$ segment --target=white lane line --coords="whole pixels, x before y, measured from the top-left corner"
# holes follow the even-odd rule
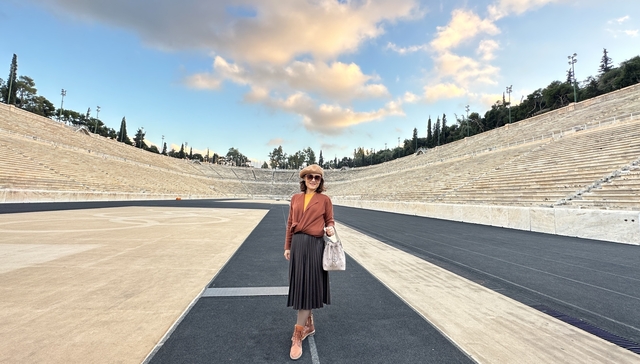
[[[318,355],[316,346],[314,336],[309,336],[308,339],[309,344],[310,348],[310,352],[313,364],[320,364],[319,356]]]
[[[245,296],[276,296],[287,295],[289,287],[287,286],[283,286],[279,287],[249,287],[211,288],[207,288],[201,297],[222,297]]]

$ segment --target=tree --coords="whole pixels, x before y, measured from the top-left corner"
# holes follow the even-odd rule
[[[311,147],[309,147],[302,150],[305,156],[305,162],[308,164],[306,165],[316,164],[316,159],[315,154]]]
[[[447,142],[448,131],[447,124],[446,114],[443,113],[442,119],[441,130],[442,136],[440,139],[442,144],[446,144]]]
[[[31,101],[37,94],[37,90],[35,87],[35,82],[30,77],[26,76],[20,76],[17,81],[15,85],[16,90],[16,94],[21,95],[16,100],[20,107],[24,109]]]
[[[599,68],[599,74],[602,75],[608,72],[613,68],[612,65],[612,60],[608,55],[606,48],[603,48],[603,56],[602,56]]]
[[[440,124],[440,117],[438,117],[434,128],[434,132],[435,136],[434,139],[436,139],[436,146],[439,146],[440,144],[440,137],[441,133]]]
[[[543,92],[543,96],[547,105],[554,109],[557,108],[562,107],[572,102],[573,98],[573,88],[572,84],[562,83],[558,81],[552,81]],[[578,89],[577,85],[575,89]]]
[[[621,63],[621,65],[619,68],[621,71],[620,80],[617,85],[621,88],[629,86],[640,82],[640,55]]]
[[[318,163],[322,168],[324,161],[322,154],[322,150],[320,150],[319,158]]]
[[[148,147],[144,141],[144,138],[146,134],[142,128],[139,128],[136,133],[135,137],[134,138],[135,145],[137,148],[144,149],[148,149]]]
[[[413,131],[412,141],[410,151],[409,153],[415,153],[417,150],[418,133],[417,128],[414,128]]]
[[[590,76],[583,82],[584,87],[581,90],[580,99],[584,100],[592,98],[598,96],[600,93],[598,87],[598,83],[597,81],[594,77]]]
[[[427,125],[427,134],[426,147],[429,148],[433,146],[433,141],[432,126],[432,122],[430,116],[429,117]]]
[[[167,146],[166,142],[164,142],[162,152],[161,154],[166,155],[167,155]]]
[[[571,67],[567,70],[567,74],[566,83],[568,84],[572,84],[573,82],[573,71]]]
[[[269,169],[269,166],[266,161],[264,162],[263,163],[261,167],[261,169]]]
[[[269,161],[269,163],[272,169],[279,168],[284,168],[284,166],[286,159],[286,155],[283,151],[282,146],[280,146],[276,148],[268,155]]]
[[[151,146],[146,149],[146,150],[151,152],[154,153],[159,154],[159,151],[157,147],[158,146],[152,145]]]
[[[303,151],[299,151],[291,155],[287,158],[288,165],[293,169],[299,169],[305,161],[306,159],[306,155]]]
[[[3,99],[6,104],[15,104],[16,100],[17,88],[17,55],[13,54],[8,80],[5,87],[3,91]]]
[[[184,159],[185,157],[184,144],[181,144],[181,146],[180,150],[177,155],[178,158],[180,159]]]
[[[138,128],[136,132],[136,136],[133,137],[134,144],[136,148],[145,149],[145,151],[148,147],[146,143],[144,141],[144,137],[146,134],[142,128]]]
[[[233,161],[238,166],[245,166],[248,161],[248,158],[241,153],[240,153],[238,149],[231,147],[228,151],[226,157],[228,161]]]
[[[131,145],[133,145],[127,134],[126,127],[126,119],[127,118],[123,117],[121,123],[120,129],[118,133],[117,140],[117,141],[125,143]]]
[[[56,115],[56,109],[54,105],[48,100],[42,96],[36,96],[31,99],[29,103],[25,105],[24,109],[35,114],[50,118]]]

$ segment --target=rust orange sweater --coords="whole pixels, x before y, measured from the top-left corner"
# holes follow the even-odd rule
[[[329,197],[323,194],[314,194],[309,203],[306,210],[304,210],[304,193],[296,193],[291,199],[284,249],[289,250],[291,245],[292,235],[298,232],[301,232],[312,236],[321,237],[324,235],[324,228],[328,226],[334,226],[333,209],[332,203]]]

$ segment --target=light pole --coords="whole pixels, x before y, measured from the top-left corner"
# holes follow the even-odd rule
[[[59,121],[61,121],[62,118],[63,104],[64,97],[66,96],[66,90],[62,89],[61,92],[61,96],[62,96],[61,100],[61,104],[59,117]]]
[[[468,119],[469,105],[467,105],[465,106],[466,114],[467,131],[467,135],[469,138],[469,130],[470,128]]]
[[[568,56],[569,61],[568,62],[569,66],[570,64],[572,68],[573,87],[574,95],[574,103],[577,103],[576,84],[575,70],[575,66],[574,66],[577,61],[577,54],[575,53],[572,55]]]
[[[98,123],[99,118],[100,106],[97,106],[96,113],[96,124],[94,129],[94,133],[97,133],[97,129]]]
[[[510,100],[510,95],[512,91],[512,85],[508,87],[507,86],[506,91],[509,95],[509,102],[508,100],[509,106],[509,123],[511,123],[511,115],[510,111],[511,107]]]

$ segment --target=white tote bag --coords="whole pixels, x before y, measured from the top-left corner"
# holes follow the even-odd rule
[[[334,226],[334,234],[331,238],[325,234],[323,238],[324,238],[325,244],[323,255],[323,269],[326,271],[338,271],[346,269],[346,259],[342,244],[340,240]]]

